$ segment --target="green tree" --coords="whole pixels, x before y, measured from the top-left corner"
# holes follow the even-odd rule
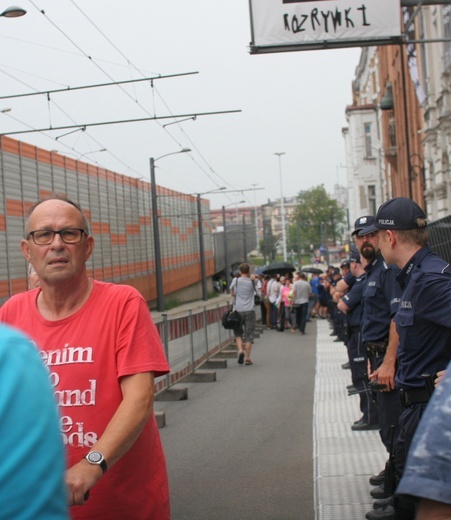
[[[315,250],[321,245],[325,247],[326,243],[336,245],[337,241],[341,240],[341,231],[345,222],[346,214],[345,210],[339,207],[336,200],[330,198],[327,194],[323,184],[305,191],[301,191],[298,195],[298,204],[290,223],[289,232],[289,239],[292,244],[300,244],[302,249],[309,251],[311,244]]]

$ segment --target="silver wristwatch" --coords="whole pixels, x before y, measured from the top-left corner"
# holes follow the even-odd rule
[[[97,451],[90,451],[85,457],[86,460],[91,464],[100,466],[104,474],[107,470],[107,464],[103,454]]]

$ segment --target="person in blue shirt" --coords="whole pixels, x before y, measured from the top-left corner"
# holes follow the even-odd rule
[[[366,350],[361,342],[360,326],[362,313],[362,295],[365,284],[366,274],[362,265],[359,253],[355,251],[350,254],[350,268],[354,279],[350,288],[346,294],[342,297],[338,303],[338,309],[346,315],[347,333],[347,345],[352,377],[352,382],[355,389],[359,392],[360,402],[360,409],[362,413],[362,417],[351,426],[351,430],[358,431],[379,429],[377,411],[371,391],[369,391],[369,383],[367,365],[368,360]]]
[[[415,497],[419,502],[417,509],[417,520],[429,520],[451,518],[451,424],[449,418],[451,403],[451,364],[449,364],[444,378],[436,388],[415,433],[409,452],[405,470],[397,490],[398,494],[403,494]]]
[[[0,519],[11,520],[64,520],[68,519],[66,491],[64,480],[64,474],[66,463],[63,445],[59,428],[57,407],[47,372],[34,345],[20,333],[4,325],[0,325]]]
[[[391,453],[393,445],[399,433],[398,423],[401,410],[398,391],[395,387],[395,380],[397,349],[399,340],[394,321],[394,317],[397,311],[402,290],[396,280],[399,269],[395,266],[388,266],[385,261],[380,249],[378,232],[373,225],[376,217],[366,217],[366,226],[358,232],[358,239],[356,243],[360,253],[366,262],[365,269],[367,276],[362,298],[363,306],[361,329],[361,340],[366,349],[370,367],[369,379],[384,387],[375,393],[380,431],[380,437],[388,453]],[[370,490],[371,496],[376,499],[386,499],[391,495],[392,489],[388,489],[388,478],[384,470],[370,478],[370,483],[376,483],[373,479],[383,479],[383,485]],[[374,516],[374,511],[369,511],[365,517],[370,520],[379,520],[379,516]],[[383,520],[390,520],[390,515]]]
[[[366,259],[365,271],[367,275],[362,297],[363,303],[361,330],[361,340],[366,348],[371,368],[370,378],[385,386],[385,390],[377,392],[378,415],[381,439],[388,452],[391,446],[392,430],[391,425],[397,424],[400,412],[400,406],[398,393],[395,387],[396,360],[398,344],[398,337],[394,317],[397,311],[402,290],[395,279],[400,270],[396,267],[387,265],[381,252],[377,230],[370,224],[359,232],[362,243],[358,245],[361,256]]]
[[[397,368],[395,381],[400,393],[402,411],[399,421],[400,432],[397,439],[395,455],[396,470],[398,479],[402,477],[407,457],[415,432],[432,393],[434,375],[446,368],[451,358],[451,322],[450,318],[451,300],[451,268],[449,264],[434,253],[427,244],[428,237],[426,216],[422,209],[411,199],[404,197],[398,197],[388,201],[379,208],[374,224],[374,229],[378,234],[381,251],[387,263],[397,265],[401,270],[396,279],[403,290],[399,304],[399,308],[394,319],[399,337],[399,345],[397,353]],[[402,496],[394,501],[394,513],[397,517],[410,520],[415,516],[415,504]]]

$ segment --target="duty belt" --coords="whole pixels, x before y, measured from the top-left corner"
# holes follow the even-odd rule
[[[423,403],[427,403],[429,401],[431,394],[429,390],[425,387],[423,388],[419,388],[404,390],[406,389],[400,389],[399,393],[401,404],[404,408],[406,408],[415,404]]]
[[[388,340],[382,340],[384,341],[370,342],[365,342],[365,347],[367,351],[368,354],[371,355],[378,357],[384,355],[387,349],[388,344]]]

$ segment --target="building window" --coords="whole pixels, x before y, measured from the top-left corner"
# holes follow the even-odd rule
[[[360,187],[359,185],[359,193],[360,203],[360,207],[362,211],[367,208],[367,201],[366,197],[365,188],[362,184]]]
[[[368,205],[369,211],[371,215],[376,215],[377,210],[376,203],[376,189],[375,185],[369,185],[368,188]]]
[[[372,151],[371,128],[371,123],[364,123],[364,128],[365,148],[365,157],[368,158],[373,158]]]
[[[449,40],[451,37],[451,6],[443,6],[443,12],[444,18],[443,16],[444,30],[444,37]],[[444,55],[445,65],[445,70],[451,68],[451,41],[445,41],[444,43],[445,57]]]

